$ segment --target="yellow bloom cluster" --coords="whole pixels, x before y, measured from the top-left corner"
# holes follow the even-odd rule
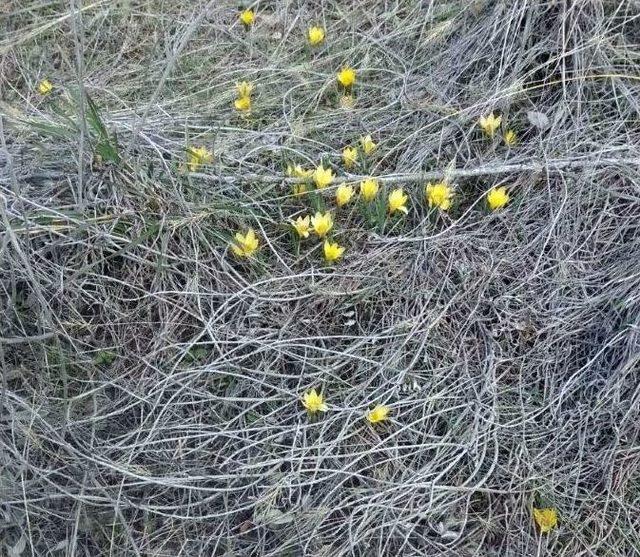
[[[406,205],[408,201],[408,196],[404,192],[402,188],[397,188],[390,193],[388,197],[388,201],[389,213],[392,214],[399,211],[407,215],[408,210]]]
[[[358,152],[357,148],[346,146],[343,151],[342,154],[344,165],[346,169],[350,169],[354,166],[357,161],[358,156]]]
[[[446,180],[432,184],[428,183],[425,190],[426,197],[429,207],[438,209],[446,212],[451,206],[455,195],[452,187]],[[510,197],[505,186],[492,188],[488,191],[486,197],[487,207],[492,211],[502,208],[509,202]]]
[[[196,172],[202,165],[211,164],[213,160],[213,153],[204,147],[192,147],[187,148],[187,167],[190,172]]]
[[[479,120],[479,124],[484,133],[488,136],[492,138],[494,137],[495,133],[500,126],[502,122],[502,116],[495,116],[492,111],[488,116],[481,116]]]
[[[486,116],[481,116],[478,121],[478,124],[484,133],[486,135],[490,138],[494,137],[497,131],[502,126],[502,116],[495,116],[494,112],[492,112]],[[503,142],[510,148],[515,146],[518,142],[518,138],[516,132],[511,129],[507,129],[503,135]]]
[[[342,207],[350,202],[354,195],[354,190],[353,186],[342,184],[336,189],[336,203],[338,207]]]
[[[364,201],[369,202],[373,201],[377,195],[379,190],[379,186],[378,181],[372,178],[368,178],[360,182],[360,194]]]
[[[545,508],[533,508],[533,517],[540,530],[541,533],[547,533],[557,526],[558,516],[556,509],[552,507]]]
[[[344,88],[348,90],[355,84],[356,80],[356,70],[349,66],[345,66],[338,72],[336,77],[339,84]]]
[[[377,144],[373,141],[371,135],[367,135],[360,138],[360,142],[363,151],[366,155],[370,155],[377,148]]]
[[[323,189],[333,182],[334,178],[333,172],[331,168],[324,168],[322,162],[314,171],[312,176],[314,181],[317,188]]]
[[[48,79],[44,79],[38,84],[37,89],[39,94],[43,96],[49,95],[53,90],[53,85]]]
[[[300,238],[308,238],[310,233],[310,218],[312,218],[308,215],[304,217],[298,217],[296,220],[291,222],[294,229]]]
[[[302,403],[305,409],[311,414],[318,412],[325,412],[329,409],[324,401],[322,393],[317,393],[315,389],[311,389],[311,390],[304,393],[302,397]]]
[[[333,263],[342,258],[346,248],[331,240],[330,233],[335,227],[332,212],[317,210],[314,215],[299,216],[289,223],[300,240],[308,239],[312,231],[323,243],[323,252],[326,262]],[[319,190],[324,190],[334,183],[336,177],[333,168],[321,163],[313,169],[303,168],[300,164],[288,165],[286,171],[288,176],[296,179],[293,195],[300,196],[310,191],[313,186]],[[345,146],[342,151],[342,162],[348,171],[360,164],[366,171],[370,157],[378,147],[371,134],[360,136],[355,144]],[[429,207],[444,211],[450,210],[455,195],[453,187],[446,180],[426,184],[425,194]],[[251,258],[260,247],[260,241],[252,227],[243,232],[237,231],[230,243],[230,249],[238,258]],[[203,166],[213,163],[213,153],[204,146],[188,146],[186,156],[186,168],[191,172],[195,172]],[[400,187],[389,191],[386,205],[389,216],[406,215],[409,211],[409,195]],[[249,81],[236,82],[234,108],[245,115],[251,112],[254,84]],[[353,101],[352,90],[356,83],[357,73],[353,67],[345,65],[336,74],[337,84],[343,89],[344,97]],[[359,196],[363,203],[372,205],[378,198],[380,185],[376,177],[367,177],[359,182]],[[486,206],[493,211],[503,208],[510,202],[510,196],[505,186],[491,188],[486,194]],[[502,117],[492,112],[479,118],[478,125],[487,136],[493,138],[502,125]],[[338,208],[344,208],[356,198],[355,185],[340,183],[335,191],[335,203]],[[326,37],[325,28],[318,26],[312,26],[307,29],[307,40],[312,47],[323,43]],[[255,10],[245,9],[239,13],[239,20],[247,28],[255,23]],[[37,90],[40,95],[49,95],[55,87],[47,78],[37,84]],[[503,135],[504,143],[511,148],[518,140],[515,130],[507,129]],[[375,423],[387,417],[377,406],[369,415],[370,422]]]
[[[239,232],[235,234],[235,240],[231,245],[232,250],[237,257],[251,257],[257,250],[259,246],[259,241],[253,229],[250,227],[244,235]]]
[[[333,227],[333,218],[330,212],[320,213],[322,212],[316,212],[314,216],[311,219],[311,225],[318,238],[324,238]]]
[[[299,217],[290,223],[300,239],[304,239],[309,237],[311,230],[315,233],[319,239],[325,239],[323,247],[324,258],[328,262],[333,262],[341,258],[346,249],[335,242],[333,243],[326,239],[334,224],[333,218],[330,212],[318,212],[313,216]]]
[[[246,9],[241,11],[238,17],[244,26],[248,29],[254,23],[255,19],[255,12],[251,9]]]
[[[378,404],[371,410],[366,415],[367,419],[371,424],[375,424],[386,420],[390,412],[390,408],[385,405]]]
[[[342,158],[344,166],[347,170],[351,170],[358,162],[360,160],[365,158],[370,155],[375,151],[377,144],[372,140],[371,135],[361,136],[359,140],[359,147],[354,147],[349,145],[344,148],[342,152]]]
[[[448,210],[451,206],[451,201],[454,195],[453,189],[449,185],[447,182],[443,181],[434,184],[428,183],[426,187],[425,192],[429,206],[430,207],[435,207],[444,211]]]
[[[325,260],[330,263],[334,262],[341,258],[344,253],[345,248],[334,242],[329,241],[327,238],[334,225],[333,215],[328,211],[324,212],[317,211],[313,216],[307,215],[303,217],[301,215],[290,223],[293,229],[296,233],[299,239],[307,239],[312,231],[319,239],[324,239],[323,250]]]
[[[504,134],[503,138],[505,143],[508,147],[512,147],[516,145],[518,141],[517,135],[516,134],[513,130],[509,129]]]
[[[308,39],[311,46],[315,46],[319,45],[324,42],[325,38],[325,30],[321,27],[317,26],[313,26],[308,29],[307,35]]]
[[[341,258],[345,250],[345,248],[338,245],[338,243],[332,243],[326,239],[323,246],[324,257],[327,262],[333,262]]]
[[[321,392],[312,389],[303,393],[301,399],[302,405],[310,415],[320,412],[325,412],[330,409],[327,405]],[[391,409],[387,406],[383,404],[378,404],[365,413],[365,417],[370,424],[376,424],[388,420]]]
[[[319,412],[324,412],[328,411],[328,406],[325,401],[323,394],[321,392],[317,392],[315,388],[314,388],[304,392],[301,398],[302,405],[307,411],[311,415],[315,414]],[[376,424],[388,420],[390,412],[390,408],[387,406],[382,404],[378,404],[366,413],[365,418],[372,424]]]
[[[252,83],[247,81],[243,81],[236,84],[237,97],[234,103],[235,109],[242,113],[250,113],[252,104],[251,99],[251,95],[253,91],[254,87]]]
[[[304,169],[301,165],[298,164],[294,166],[292,165],[287,165],[287,176],[294,177],[306,179],[312,175],[314,171],[312,170],[308,170]]]
[[[332,264],[342,258],[345,252],[345,248],[327,238],[334,227],[334,219],[331,211],[317,211],[313,214],[298,216],[289,223],[299,240],[308,239],[313,232],[318,239],[324,240],[323,251],[325,261]],[[332,167],[321,163],[313,169],[307,169],[298,164],[287,164],[286,175],[299,180],[294,186],[294,195],[299,196],[309,192],[315,184],[317,194],[325,189],[335,181],[335,175]],[[425,187],[425,197],[429,207],[448,212],[456,195],[448,179],[433,183],[429,182]],[[391,190],[388,194],[386,205],[390,216],[400,213],[406,215],[409,211],[409,196],[402,187]],[[368,134],[360,138],[358,147],[346,147],[342,153],[343,162],[351,164],[361,155],[365,156],[372,153],[378,147]],[[258,249],[258,241],[252,229],[245,235],[237,234],[231,248],[238,256],[249,257]],[[376,178],[370,176],[359,183],[359,196],[364,204],[370,204],[378,198],[380,184]],[[493,211],[505,207],[511,198],[505,186],[491,188],[486,195],[487,207]],[[355,186],[344,182],[339,184],[335,190],[335,201],[337,208],[343,208],[354,200],[356,196]],[[193,148],[190,163],[190,168],[201,164],[207,154]],[[238,92],[251,94],[250,84],[238,84]]]
[[[487,195],[487,203],[488,207],[492,210],[496,210],[501,208],[505,206],[509,201],[510,197],[505,186],[500,187],[495,187],[490,190]]]

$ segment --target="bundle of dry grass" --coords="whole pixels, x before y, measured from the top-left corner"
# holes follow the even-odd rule
[[[2,225],[0,359],[3,371],[0,418],[1,555],[450,556],[634,555],[640,550],[640,379],[640,153],[638,49],[640,13],[633,2],[495,1],[264,1],[240,7],[227,1],[132,0],[56,3],[25,0],[0,10],[5,32],[0,39],[0,214]],[[311,217],[317,212],[330,211],[329,253]],[[321,166],[333,176],[321,191],[306,170]]]

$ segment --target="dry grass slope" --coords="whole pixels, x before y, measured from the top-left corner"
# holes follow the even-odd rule
[[[532,557],[546,555],[628,557],[640,553],[640,10],[636,1],[260,0],[249,32],[237,20],[239,5],[225,0],[7,0],[0,7],[0,300],[0,361],[3,371],[0,409],[0,554],[46,556],[424,556]],[[410,195],[408,216],[366,219],[356,203],[335,211],[335,239],[347,249],[337,265],[325,266],[317,239],[295,243],[287,220],[310,212],[308,200],[293,196],[283,173],[288,162],[311,166],[330,163],[342,181],[377,175],[386,194],[397,183]],[[430,211],[424,199],[424,183],[448,169],[457,191],[449,212]],[[368,132],[379,145],[367,167],[345,174],[340,151]],[[493,110],[519,135],[512,149],[479,133],[477,119]],[[253,226],[263,242],[254,261],[235,259],[227,246],[233,233]],[[354,108],[341,107],[334,73],[347,62],[358,70]],[[187,174],[181,167],[188,145],[203,145],[214,152],[214,163]],[[254,82],[252,116],[242,119],[233,108],[236,81]],[[559,510],[559,526],[542,536],[532,520],[532,508],[548,505]],[[329,411],[310,419],[299,398],[309,388],[322,389]],[[486,191],[501,184],[510,187],[511,203],[493,214],[485,209]],[[391,406],[391,420],[372,426],[362,416],[378,402]],[[326,27],[326,43],[312,50],[304,40],[310,24]],[[47,77],[55,85],[51,95],[38,96],[37,83]],[[329,194],[313,203],[334,206]]]

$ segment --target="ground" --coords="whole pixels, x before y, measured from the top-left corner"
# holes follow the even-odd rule
[[[0,7],[0,300],[0,362],[3,372],[0,406],[0,555],[220,556],[630,556],[640,553],[640,73],[640,11],[635,1],[556,1],[272,0],[252,4],[198,0],[10,0]],[[328,237],[346,250],[339,260],[327,263],[317,234],[298,239],[291,220],[329,210],[335,223]],[[286,166],[330,167],[336,177],[326,188],[297,196]],[[428,183],[445,183],[453,195],[451,208],[430,207],[424,191]],[[260,246],[249,258],[233,254],[234,234],[254,229]],[[240,81],[253,83],[250,114],[233,107]],[[301,400],[312,388],[323,395],[326,412],[307,413]],[[387,196],[399,186],[407,196],[406,212],[387,213]],[[358,194],[359,183],[370,176],[380,181],[376,200],[366,203]],[[559,522],[543,533],[532,511],[554,508]],[[338,184],[353,184],[356,196],[340,209],[333,198]],[[510,196],[506,206],[491,211],[486,194],[503,186]],[[346,66],[356,69],[356,83],[348,90],[336,83],[336,73]],[[324,43],[311,47],[305,34],[312,24],[327,30]],[[378,403],[390,408],[388,419],[372,425],[366,415]],[[492,138],[479,123],[491,112],[502,119]],[[357,163],[346,170],[341,150],[357,146]],[[241,9],[254,8],[255,21],[247,28],[238,19]],[[204,147],[213,158],[190,165],[196,147]],[[359,139],[368,134],[377,146],[366,156]]]

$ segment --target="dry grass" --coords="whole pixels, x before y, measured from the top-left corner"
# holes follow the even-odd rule
[[[247,34],[237,22],[237,5],[226,1],[124,0],[12,1],[0,8],[0,120],[1,266],[0,555],[269,556],[630,556],[640,552],[640,330],[640,54],[640,13],[636,2],[591,1],[261,1],[255,27]],[[339,152],[366,132],[380,144],[371,168],[357,170],[404,186],[412,198],[409,217],[368,223],[356,205],[336,212],[337,239],[348,248],[343,262],[331,269],[322,263],[317,241],[304,242],[298,251],[284,222],[311,209],[282,178],[285,160],[311,165],[323,159],[341,172]],[[448,215],[430,213],[422,197],[426,178],[442,173],[453,160],[458,200]],[[517,131],[521,142],[512,150],[480,136],[476,118],[494,109]],[[252,225],[264,239],[258,260],[238,263],[227,250],[232,231]],[[346,61],[359,69],[355,109],[339,109],[334,73]],[[189,144],[205,145],[215,152],[215,164],[187,177],[179,168]],[[232,112],[233,85],[244,78],[255,82],[254,114],[246,121]],[[562,523],[547,536],[535,531],[530,508],[546,504],[557,507]],[[323,388],[330,411],[311,421],[298,399],[310,387]],[[508,209],[488,215],[483,196],[494,185],[510,185],[513,197]],[[367,408],[381,401],[392,407],[392,421],[373,428],[362,419]],[[311,53],[302,35],[311,21],[327,27],[327,45]],[[33,90],[44,76],[56,83],[55,93],[42,99]],[[530,125],[530,110],[547,115],[546,130]],[[117,143],[118,163],[94,156]]]

